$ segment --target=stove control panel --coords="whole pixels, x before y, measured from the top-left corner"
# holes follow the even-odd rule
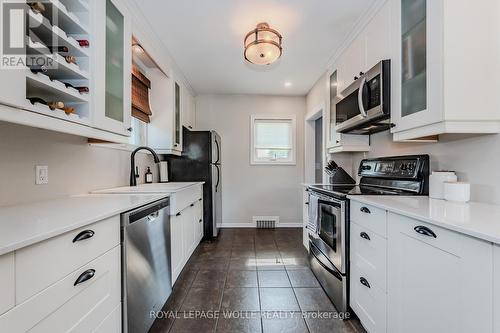
[[[406,157],[394,157],[375,159],[367,159],[362,161],[359,168],[358,175],[365,177],[401,178],[412,179],[417,178],[423,162],[421,157],[416,156],[410,156]]]

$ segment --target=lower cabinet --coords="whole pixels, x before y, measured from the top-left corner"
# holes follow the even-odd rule
[[[494,324],[493,322],[494,327],[493,332],[496,333],[500,333],[500,246],[497,244],[494,248],[494,286],[493,284],[494,290],[493,298],[494,300],[493,310],[494,316]]]
[[[309,233],[307,229],[308,222],[309,218],[309,193],[306,185],[303,189],[302,193],[303,199],[303,244],[305,248],[309,251]]]
[[[171,211],[171,255],[172,277],[172,283],[174,283],[192,254],[203,237],[203,200],[200,198],[202,191],[193,191],[186,190],[172,195],[179,197],[170,199],[176,202],[181,202],[180,198],[183,198],[182,204],[175,206],[173,211]],[[189,192],[191,196],[188,196]],[[187,207],[181,208],[183,206]]]
[[[493,287],[492,244],[399,215],[388,213],[388,333],[416,333],[469,332],[483,333],[492,332],[493,314],[492,303]]]
[[[0,289],[2,293],[0,299],[0,332],[24,332],[121,332],[121,249],[119,243],[119,215],[111,218],[89,225],[84,229],[93,231],[92,236],[75,241],[75,233],[79,234],[83,231],[79,229],[18,250],[12,253],[0,256]],[[51,269],[51,274],[38,269],[40,264],[44,264]],[[50,263],[50,251],[52,255],[52,260],[56,259],[60,266]],[[35,282],[37,277],[44,283],[39,285]],[[24,297],[13,298],[14,292]],[[4,284],[9,292],[3,293]],[[6,305],[11,307],[4,312]],[[57,267],[57,274],[52,274]],[[72,262],[71,266],[64,262]],[[32,278],[32,284],[27,283]],[[27,263],[31,260],[31,266]]]

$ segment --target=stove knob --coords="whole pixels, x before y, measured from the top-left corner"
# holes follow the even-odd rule
[[[411,172],[412,171],[415,169],[415,164],[411,163],[413,164],[409,164],[408,168]]]

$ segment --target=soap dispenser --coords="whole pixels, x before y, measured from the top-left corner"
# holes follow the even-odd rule
[[[145,174],[145,183],[149,184],[153,182],[153,175],[150,169],[150,167],[147,167],[147,170]]]

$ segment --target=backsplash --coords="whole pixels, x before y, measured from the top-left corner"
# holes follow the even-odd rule
[[[0,122],[0,206],[44,200],[70,195],[85,194],[92,190],[128,185],[130,165],[130,152],[126,151],[99,147],[89,145],[85,138],[17,125]],[[158,171],[154,166],[153,158],[146,154],[136,154],[140,175],[139,183],[144,183],[144,174],[147,166],[151,166],[156,182]],[[35,165],[47,165],[49,169],[49,183],[45,185],[35,185]]]
[[[500,164],[500,155],[497,150],[500,145],[500,135],[483,135],[479,136],[449,135],[441,137],[439,143],[397,143],[392,141],[392,135],[388,132],[383,132],[371,136],[371,151],[367,153],[356,153],[352,155],[352,173],[356,174],[360,161],[364,158],[417,154],[429,154],[431,159],[431,170],[452,170],[457,172],[460,181],[471,182],[471,200],[476,201],[500,204],[500,179],[498,171]]]

